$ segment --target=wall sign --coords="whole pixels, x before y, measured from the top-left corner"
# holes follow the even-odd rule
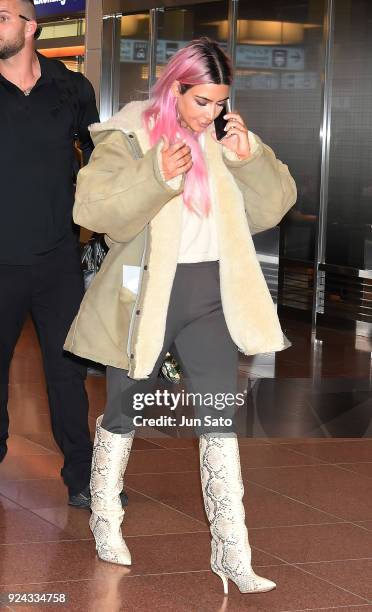
[[[304,62],[305,56],[303,47],[286,47],[282,46],[278,47],[259,45],[249,45],[237,44],[236,63],[237,67],[258,68],[283,69],[296,70],[304,70]]]
[[[240,74],[235,77],[234,82],[236,89],[240,91],[245,90],[267,90],[290,89],[315,89],[320,86],[319,76],[314,72],[285,72],[281,73],[275,72],[265,72],[261,73],[258,71],[254,74]]]
[[[52,16],[67,15],[71,15],[78,12],[85,11],[85,0],[34,0],[34,4],[36,9],[36,13],[38,18],[43,18]]]
[[[279,47],[258,45],[238,44],[236,50],[236,62],[237,68],[266,69],[274,70],[278,69],[296,71],[304,71],[305,65],[305,50],[301,47]],[[148,61],[148,41],[123,38],[121,40],[121,62],[136,62],[143,63]],[[157,62],[160,64],[166,64],[172,56],[180,49],[186,45],[189,41],[172,41],[163,39],[159,39],[157,45]],[[223,48],[227,45],[221,44]]]

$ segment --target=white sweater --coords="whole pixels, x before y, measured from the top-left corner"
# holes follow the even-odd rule
[[[211,180],[209,180],[211,198],[211,209],[208,217],[202,217],[191,211],[185,205],[183,208],[182,231],[180,248],[178,258],[178,263],[193,263],[207,261],[215,261],[219,260],[219,255],[215,207],[211,184]],[[252,154],[258,146],[253,134],[249,131],[249,138]],[[183,177],[179,176],[167,182],[174,187],[180,184]],[[224,147],[224,154],[231,159],[237,159],[236,154]],[[205,147],[205,137],[203,133],[200,138],[200,143],[203,151]],[[161,155],[159,155],[159,163],[161,159]],[[159,166],[161,169],[161,162]]]

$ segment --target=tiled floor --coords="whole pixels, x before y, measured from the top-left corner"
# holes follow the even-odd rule
[[[104,612],[169,610],[175,612],[337,610],[358,612],[372,609],[372,440],[369,435],[371,405],[370,384],[371,347],[367,341],[327,330],[320,333],[322,342],[311,344],[307,326],[291,321],[285,326],[294,346],[277,356],[276,364],[256,365],[246,358],[241,361],[242,376],[252,373],[261,378],[255,386],[252,403],[251,437],[241,439],[241,461],[246,490],[245,501],[255,570],[278,583],[277,590],[262,595],[241,595],[232,583],[228,599],[223,597],[222,583],[209,569],[209,535],[201,499],[196,442],[192,440],[171,438],[137,439],[127,468],[126,487],[130,500],[123,529],[134,560],[131,569],[98,561],[88,526],[88,512],[66,506],[66,491],[59,477],[61,460],[50,432],[49,417],[40,356],[32,327],[28,323],[18,344],[11,372],[11,435],[8,455],[0,467],[0,592],[67,593],[68,603],[63,606],[4,605],[4,609],[39,610],[55,609]],[[90,423],[92,428],[104,402],[104,378],[90,377],[87,384],[90,398]]]

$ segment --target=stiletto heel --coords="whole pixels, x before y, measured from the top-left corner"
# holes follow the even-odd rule
[[[223,583],[224,593],[226,595],[228,595],[228,579],[225,574],[220,573],[216,574],[221,578]]]

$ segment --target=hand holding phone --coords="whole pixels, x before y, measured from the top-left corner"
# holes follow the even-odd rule
[[[242,117],[237,113],[231,111],[230,101],[227,99],[225,107],[220,114],[214,121],[215,124],[216,140],[222,144],[223,146],[232,151],[237,155],[239,160],[243,160],[247,159],[251,156],[250,143],[249,144],[248,130]]]

